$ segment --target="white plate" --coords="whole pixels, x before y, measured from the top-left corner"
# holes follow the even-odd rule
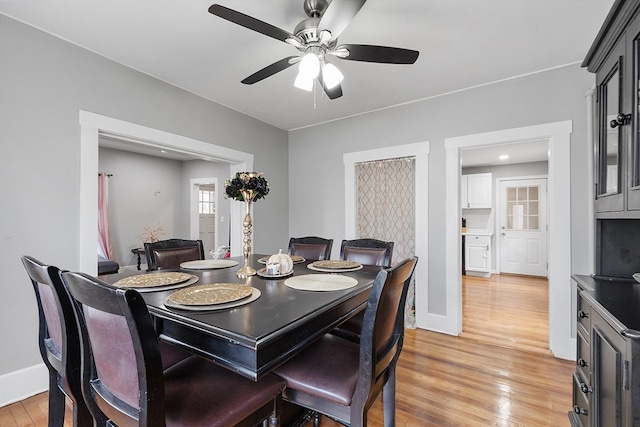
[[[257,271],[257,273],[260,277],[267,278],[279,278],[286,277],[292,274],[294,270],[293,269],[288,272],[284,274],[279,274],[273,275],[267,274],[267,270],[266,268],[262,268]]]
[[[194,306],[182,305],[173,303],[167,299],[164,304],[166,307],[183,310],[190,311],[210,311],[226,309],[238,307],[247,304],[256,300],[261,296],[261,292],[259,289],[253,288],[253,294],[247,298],[227,303],[211,305],[204,305]]]
[[[285,285],[294,289],[312,291],[335,291],[348,289],[356,286],[358,282],[356,279],[347,276],[336,274],[310,274],[308,275],[295,276],[285,280]]]
[[[312,263],[307,265],[308,268],[315,271],[324,272],[350,272],[359,270],[363,268],[363,264],[356,267],[352,268],[337,269],[335,268],[325,268],[317,267]]]
[[[232,267],[238,265],[238,261],[225,259],[219,260],[209,259],[207,260],[199,260],[184,262],[180,264],[180,267],[184,269],[193,269],[197,270],[212,269],[216,269]]]
[[[638,273],[634,273],[632,277],[639,283],[640,283],[640,272]]]

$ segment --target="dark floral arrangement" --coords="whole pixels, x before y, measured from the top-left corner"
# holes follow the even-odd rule
[[[251,201],[256,201],[265,198],[269,191],[268,181],[263,177],[261,173],[253,172],[237,172],[234,177],[225,182],[225,192],[224,197],[233,199],[239,201],[245,201],[245,195],[251,196]]]

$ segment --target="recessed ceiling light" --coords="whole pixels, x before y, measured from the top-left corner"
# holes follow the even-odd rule
[[[167,151],[165,150],[161,150],[161,153],[167,153]]]
[[[507,154],[503,155],[500,155],[499,158],[501,160],[505,160],[509,159],[509,155],[505,155]]]

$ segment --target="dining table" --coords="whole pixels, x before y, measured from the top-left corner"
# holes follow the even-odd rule
[[[331,272],[313,270],[314,263],[310,260],[294,264],[292,273],[272,276],[265,275],[264,261],[269,255],[251,254],[247,263],[260,273],[241,280],[235,273],[244,265],[244,257],[231,257],[225,267],[206,268],[206,261],[192,269],[162,270],[188,273],[193,277],[188,286],[178,289],[146,289],[141,293],[154,320],[155,327],[160,339],[187,349],[243,376],[256,381],[301,351],[323,335],[364,309],[374,280],[381,267],[373,266],[364,266],[348,271]],[[250,286],[253,292],[248,298],[226,305],[188,308],[173,304],[174,292],[184,292],[192,287],[210,284],[234,284]],[[329,278],[350,281],[351,285],[345,288],[292,286],[293,282],[322,286],[322,280]],[[134,269],[117,274],[100,276],[101,280],[113,284],[125,278],[154,272],[141,273]]]

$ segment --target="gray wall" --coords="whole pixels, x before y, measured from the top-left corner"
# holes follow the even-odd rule
[[[568,120],[574,121],[571,139],[572,272],[590,273],[587,255],[587,234],[588,220],[582,213],[591,202],[589,197],[588,162],[586,91],[595,83],[593,75],[575,65],[511,80],[505,81],[347,119],[290,132],[289,176],[301,179],[292,179],[289,187],[290,197],[290,231],[292,235],[318,234],[339,241],[344,237],[344,153],[425,141],[430,141],[429,170],[429,217],[428,243],[429,259],[419,261],[428,263],[428,291],[429,313],[444,314],[446,297],[445,262],[445,153],[444,142],[446,138]],[[322,206],[322,209],[308,209],[308,206]]]
[[[33,291],[20,262],[20,256],[27,254],[47,263],[73,270],[79,266],[79,177],[80,141],[79,109],[254,154],[254,168],[264,173],[272,188],[270,195],[255,205],[256,225],[254,235],[255,248],[259,253],[283,244],[288,235],[288,214],[287,133],[283,131],[108,60],[8,18],[0,15],[0,201],[0,269],[3,275],[0,290],[0,376],[42,363],[37,347],[37,317]]]
[[[109,180],[109,215],[110,235],[113,245],[115,260],[122,266],[136,264],[131,249],[142,246],[143,242],[141,235],[145,226],[155,228],[162,225],[165,235],[161,238],[170,238],[177,237],[188,238],[188,218],[184,217],[180,208],[182,201],[182,161],[173,160],[105,148],[100,148],[99,153],[99,170],[113,175]]]

